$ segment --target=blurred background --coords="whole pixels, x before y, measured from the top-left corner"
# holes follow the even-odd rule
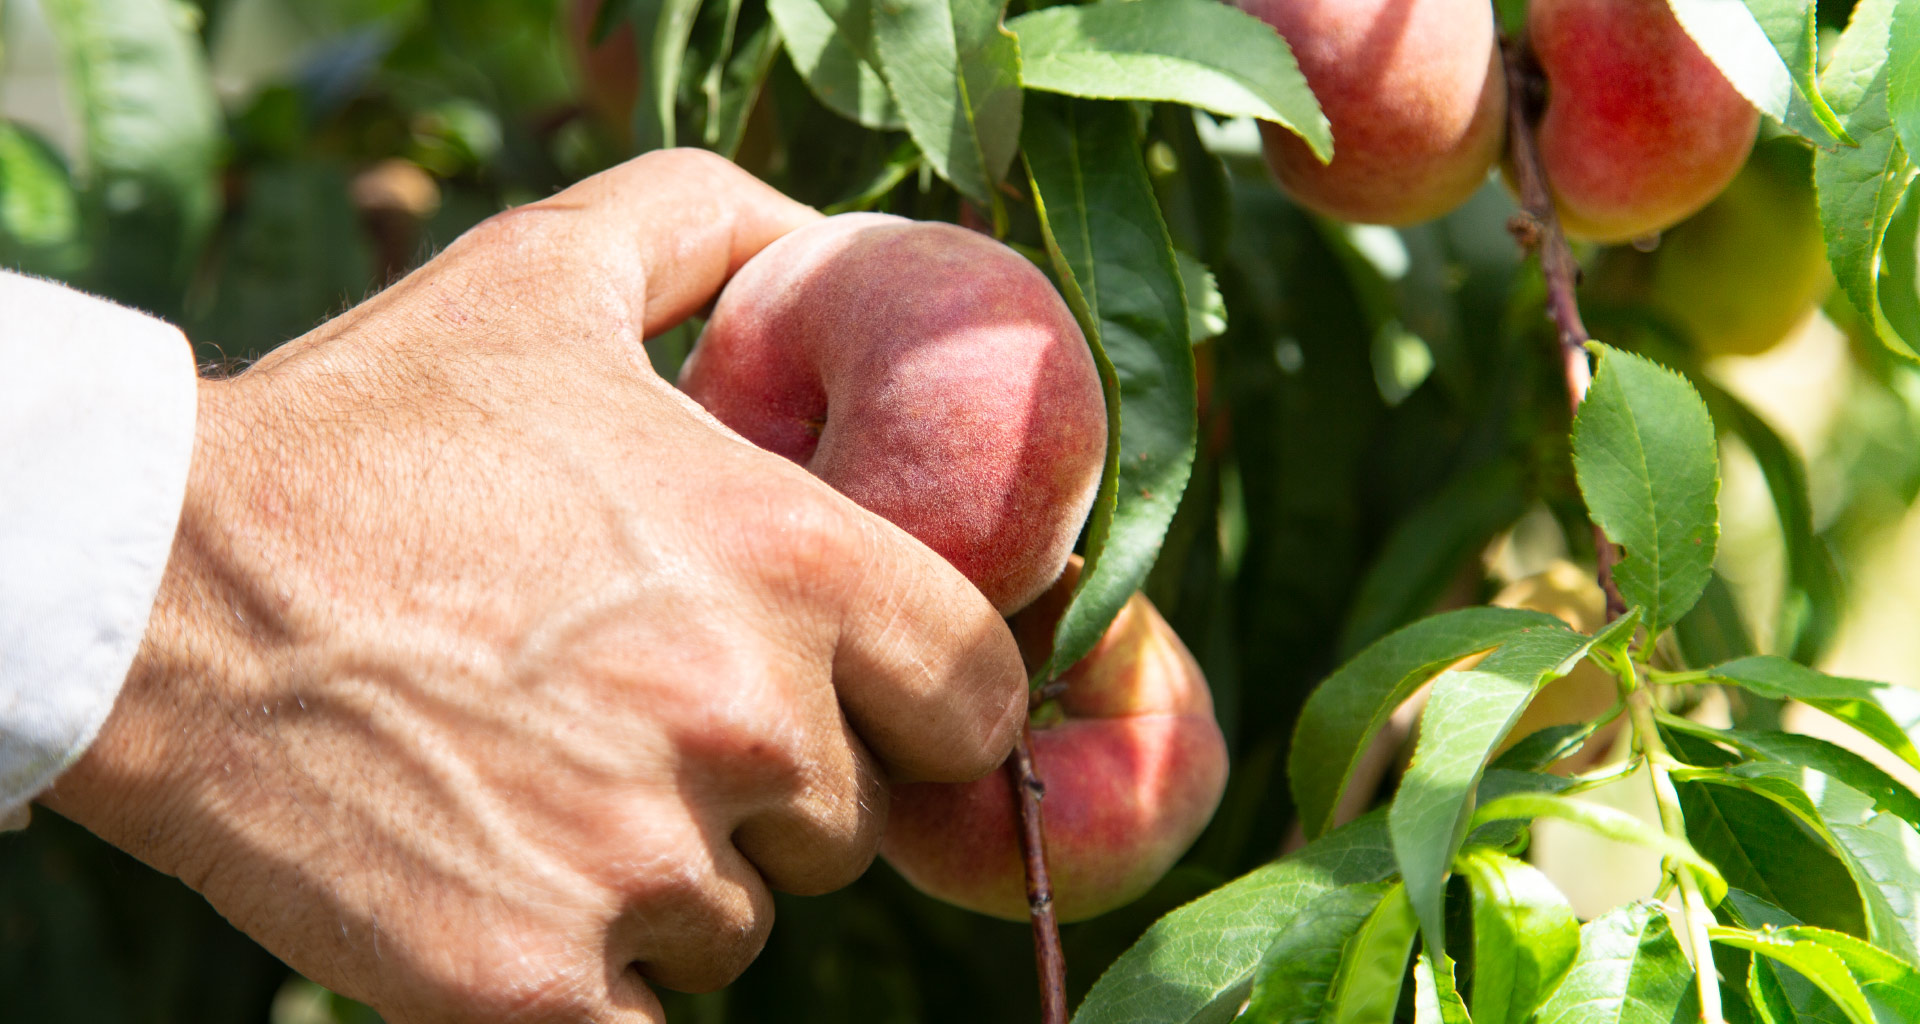
[[[922,163],[902,131],[856,124],[807,88],[758,0],[0,0],[0,265],[64,280],[181,324],[206,363],[238,366],[375,292],[481,219],[668,141],[717,149],[808,204],[965,221],[974,215]],[[1202,454],[1148,591],[1206,666],[1235,765],[1221,814],[1182,865],[1139,904],[1065,930],[1074,998],[1160,913],[1278,854],[1292,820],[1283,769],[1293,716],[1309,688],[1365,643],[1435,608],[1485,601],[1593,551],[1567,461],[1565,399],[1538,283],[1504,230],[1512,201],[1496,182],[1447,219],[1399,231],[1326,222],[1293,206],[1267,178],[1253,125],[1142,105],[1150,165],[1177,246],[1212,269],[1224,300],[1201,331]],[[1689,661],[1766,650],[1842,673],[1920,687],[1920,373],[1884,350],[1826,276],[1803,146],[1764,138],[1746,172],[1720,201],[1652,247],[1584,250],[1586,315],[1596,337],[1657,356],[1700,383],[1723,430],[1723,539],[1714,587],[1678,632]],[[303,1024],[377,1020],[372,1012],[309,984],[226,925],[195,895],[45,811],[25,834],[0,836],[0,1017],[26,1022]],[[674,1021],[1020,1021],[1036,1016],[1027,931],[933,903],[879,864],[852,890],[812,900],[782,897],[768,953],[726,992],[667,1000]],[[1648,888],[1646,862],[1542,827],[1535,854],[1587,915]],[[1914,293],[1916,209],[1900,212],[1886,271]],[[649,343],[657,366],[671,374],[698,323]],[[1707,707],[1700,715],[1753,720],[1779,708]],[[1844,26],[1851,2],[1821,2],[1823,29]],[[1612,797],[1631,808],[1644,783]]]

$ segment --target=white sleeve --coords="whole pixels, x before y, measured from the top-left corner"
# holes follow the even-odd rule
[[[170,550],[184,497],[193,444],[197,383],[191,348],[178,330],[152,317],[40,280],[0,271],[0,827],[23,825],[27,803],[82,754],[108,716],[140,643]]]

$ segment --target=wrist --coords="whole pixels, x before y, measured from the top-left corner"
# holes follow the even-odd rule
[[[256,429],[245,424],[233,381],[202,380],[197,383],[198,414],[185,496],[169,556],[140,647],[110,714],[87,752],[40,801],[163,870],[177,870],[182,837],[167,823],[180,820],[184,804],[203,797],[193,785],[210,761],[235,753],[194,747],[187,739],[198,732],[179,727],[185,717],[228,713],[214,694],[230,692],[259,664],[264,639],[278,632],[256,595],[258,576],[247,571],[236,532],[233,508],[245,465],[237,451]]]

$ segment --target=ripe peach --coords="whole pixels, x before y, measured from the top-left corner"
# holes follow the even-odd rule
[[[1565,228],[1570,236],[1604,242],[1624,241],[1663,230],[1692,214],[1718,195],[1741,168],[1756,135],[1759,114],[1731,85],[1676,20],[1666,0],[1533,0],[1527,17],[1530,41],[1548,84],[1548,101],[1537,131],[1542,164]]]
[[[1022,256],[986,236],[952,225],[865,213],[834,216],[787,235],[748,261],[724,290],[681,374],[680,385],[721,421],[757,444],[800,463],[843,493],[909,532],[949,560],[1005,614],[1025,605],[1058,577],[1095,496],[1105,456],[1107,412],[1091,352],[1070,311],[1046,277]]]
[[[1331,125],[1335,155],[1324,165],[1295,134],[1263,121],[1266,157],[1284,188],[1305,206],[1343,220],[1402,225],[1432,218],[1456,208],[1484,182],[1502,147],[1506,106],[1504,76],[1496,45],[1492,6],[1484,0],[1236,0],[1241,8],[1274,26],[1289,45]]]
[[[1043,706],[1030,733],[1036,769],[1045,786],[1043,823],[1056,911],[1063,922],[1093,917],[1141,896],[1174,864],[1204,828],[1222,796],[1227,770],[1226,750],[1203,675],[1187,648],[1143,595],[1135,593],[1091,653],[1060,677],[1066,688],[1054,708]],[[993,916],[1023,921],[1028,915],[1014,794],[1006,771],[962,784],[915,783],[896,787],[880,852],[914,886],[937,898]],[[1050,654],[1052,634],[1078,576],[1077,559],[1056,585],[1012,621],[1029,666],[1036,666]]]

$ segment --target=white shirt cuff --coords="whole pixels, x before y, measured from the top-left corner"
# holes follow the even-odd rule
[[[152,317],[37,279],[0,271],[0,517],[0,826],[23,824],[26,805],[86,750],[110,712],[140,644],[173,542],[192,457],[197,386],[192,350],[178,330]]]

